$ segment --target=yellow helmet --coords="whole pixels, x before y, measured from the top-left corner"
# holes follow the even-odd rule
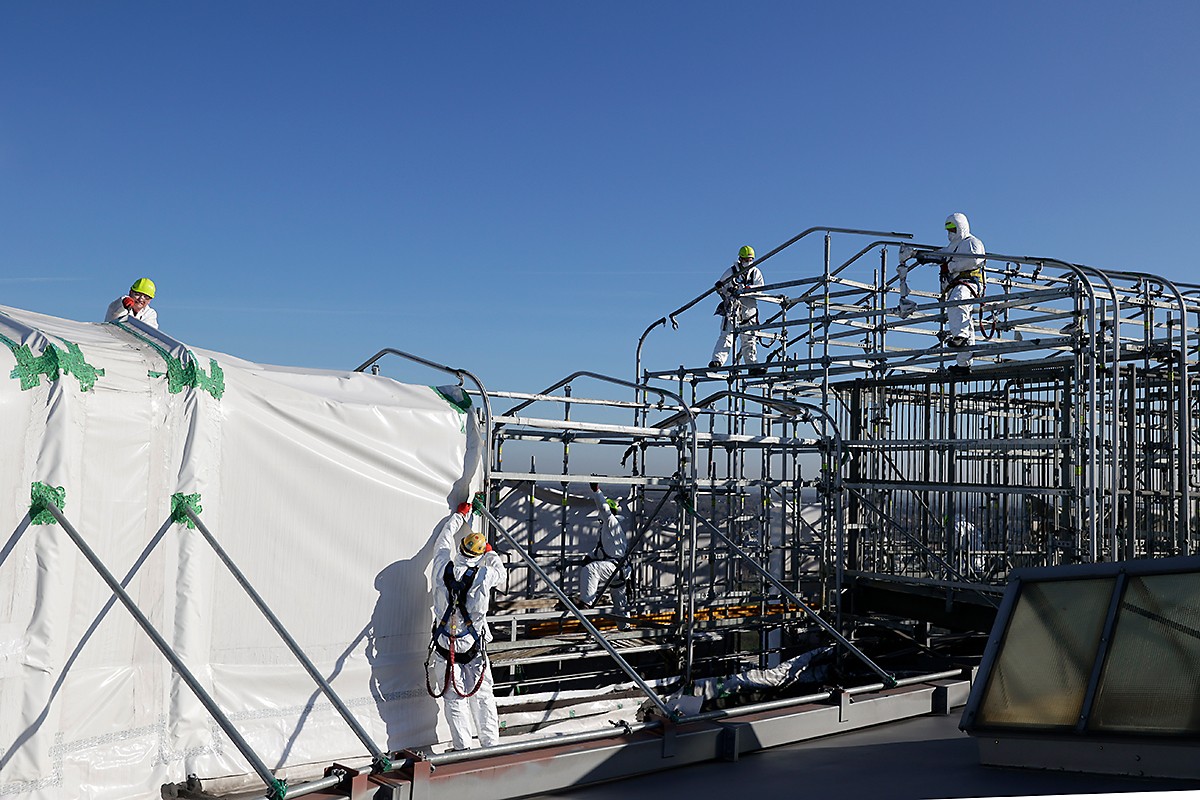
[[[488,543],[486,538],[482,533],[474,532],[470,532],[461,538],[460,547],[460,552],[464,555],[471,558],[477,557],[482,555],[486,552]]]
[[[754,259],[755,255],[755,251],[751,246],[747,245],[740,248],[738,255],[739,259],[746,258]]]
[[[130,293],[138,292],[146,295],[151,298],[154,298],[156,290],[154,282],[145,276],[136,280],[131,286]]]

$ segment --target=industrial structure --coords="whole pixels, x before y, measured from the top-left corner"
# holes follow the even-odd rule
[[[943,346],[946,304],[936,293],[908,286],[913,253],[934,248],[910,244],[902,234],[813,227],[757,260],[783,266],[785,251],[809,235],[824,235],[824,258],[803,278],[765,285],[757,294],[762,317],[753,329],[768,346],[765,372],[748,366],[652,368],[641,362],[645,340],[704,299],[705,294],[651,324],[637,341],[634,381],[579,372],[536,394],[491,392],[491,430],[490,487],[494,508],[534,560],[563,581],[582,550],[569,521],[569,486],[596,479],[628,490],[636,544],[629,556],[638,604],[646,615],[670,612],[685,681],[692,674],[696,631],[728,627],[733,607],[759,639],[740,656],[777,650],[793,592],[846,632],[880,614],[952,630],[987,630],[1003,585],[1012,569],[1191,554],[1196,546],[1195,383],[1200,297],[1195,288],[1140,272],[1117,272],[1046,258],[988,254],[985,296],[969,303],[978,334],[972,371],[964,376],[947,369],[953,353]],[[624,473],[593,474],[592,464],[619,456]],[[627,390],[624,398],[601,400],[585,392],[615,385]],[[527,598],[548,591],[532,580],[512,589]],[[850,257],[834,262],[834,240],[852,241]],[[793,618],[803,628],[813,620],[801,613]]]
[[[360,797],[443,796],[487,784],[489,797],[510,797],[652,769],[659,760],[735,759],[747,750],[963,704],[1011,574],[1024,569],[1191,555],[1197,549],[1197,466],[1200,288],[1143,272],[1106,270],[1049,258],[987,253],[985,295],[968,302],[977,337],[969,373],[953,372],[945,332],[947,306],[914,257],[937,250],[902,233],[819,227],[806,230],[756,260],[772,275],[796,275],[758,288],[759,320],[747,330],[761,342],[762,363],[715,367],[643,363],[644,346],[710,297],[710,290],[651,323],[629,346],[635,357],[629,377],[578,371],[536,393],[487,388],[470,372],[389,347],[354,370],[377,373],[396,359],[449,373],[464,390],[454,401],[480,432],[487,527],[509,570],[491,622],[497,637],[490,650],[507,742],[494,749],[446,753],[434,742],[376,745],[307,660],[308,670],[365,747],[361,764],[327,766],[324,776],[287,789],[260,759],[255,769],[273,797],[334,792]],[[576,574],[596,537],[583,487],[594,481],[617,497],[631,543],[621,569],[631,601],[625,612],[579,608]],[[540,778],[492,779],[516,764],[540,764]],[[215,790],[199,779],[164,790],[182,796]],[[221,551],[196,512],[179,512]],[[71,531],[62,510],[45,500],[42,506]],[[821,253],[807,262],[795,255],[816,242]],[[280,631],[264,598],[251,594]]]
[[[499,683],[513,693],[586,687],[630,677],[650,697],[752,668],[768,669],[823,643],[836,644],[839,664],[826,683],[895,682],[976,664],[1013,570],[1192,554],[1197,546],[1196,385],[1200,292],[1149,273],[1108,270],[1047,258],[988,253],[984,295],[968,304],[977,333],[970,372],[950,370],[954,353],[944,346],[947,303],[936,290],[910,287],[937,283],[917,270],[915,255],[937,250],[894,232],[812,227],[757,260],[802,277],[767,284],[755,293],[761,315],[752,330],[768,353],[764,369],[745,363],[724,367],[647,365],[642,361],[643,346],[711,294],[705,293],[649,325],[636,342],[632,380],[579,371],[537,393],[474,391],[486,401],[491,458],[487,477],[496,533],[515,556],[501,626],[510,634],[493,655]],[[595,479],[626,493],[633,544],[627,557],[634,604],[628,619],[578,610],[569,600],[573,568],[587,558],[589,527],[576,518],[574,488]],[[784,253],[807,237],[823,238],[823,258],[796,268]],[[834,259],[835,244],[847,244],[847,257]],[[633,622],[632,632],[614,630],[618,621]]]

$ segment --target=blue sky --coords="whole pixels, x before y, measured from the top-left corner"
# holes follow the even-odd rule
[[[0,15],[0,303],[76,319],[94,319],[141,274],[156,280],[161,327],[189,344],[268,363],[347,369],[388,345],[476,372],[490,388],[535,391],[580,368],[631,378],[635,340],[648,324],[709,286],[745,242],[763,252],[813,225],[911,231],[919,241],[942,244],[944,216],[962,210],[991,252],[1038,255],[1197,280],[1188,234],[1197,219],[1200,2],[829,3],[763,2],[124,2],[106,2],[8,2]],[[660,367],[706,362],[718,325],[708,302],[682,317],[679,332],[656,331],[647,346],[648,362]],[[764,264],[769,282],[801,277],[819,268],[819,243]],[[418,383],[435,379],[417,370],[397,373]],[[858,247],[835,243],[835,258]]]

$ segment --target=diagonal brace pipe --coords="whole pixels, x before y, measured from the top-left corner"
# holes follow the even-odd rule
[[[64,515],[60,508],[52,501],[42,500],[40,505],[52,515],[83,555],[121,602],[217,723],[268,788],[267,797],[283,800],[287,794],[288,788],[286,782],[275,777],[267,766],[236,729],[215,701],[186,666],[117,580]]]
[[[356,718],[269,607],[228,555],[192,508],[184,506],[184,511],[235,579],[303,667],[335,709],[371,754],[373,772],[389,772],[392,767],[391,759],[376,745]]]
[[[754,570],[771,583],[788,599],[872,671],[881,677],[888,688],[896,685],[896,677],[880,667],[795,594],[768,570],[712,523],[697,512],[685,494],[680,492],[680,504],[687,511],[703,526],[723,541]]]
[[[529,566],[546,584],[595,641],[613,658],[622,671],[628,675],[657,707],[665,719],[673,719],[678,716],[678,712],[672,712],[657,694],[607,640],[541,567],[521,546],[489,510],[479,505],[476,510],[504,539]]]

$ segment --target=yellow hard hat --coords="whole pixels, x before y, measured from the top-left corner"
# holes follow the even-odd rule
[[[146,277],[141,277],[134,282],[130,289],[130,293],[136,292],[144,294],[153,299],[156,291],[155,283],[150,279]]]
[[[738,255],[739,259],[744,258],[748,258],[752,259],[756,256],[754,250],[751,246],[747,245],[740,248]]]
[[[473,558],[483,555],[487,549],[487,539],[482,533],[474,532],[470,532],[461,538],[460,547],[460,552],[464,555]]]

